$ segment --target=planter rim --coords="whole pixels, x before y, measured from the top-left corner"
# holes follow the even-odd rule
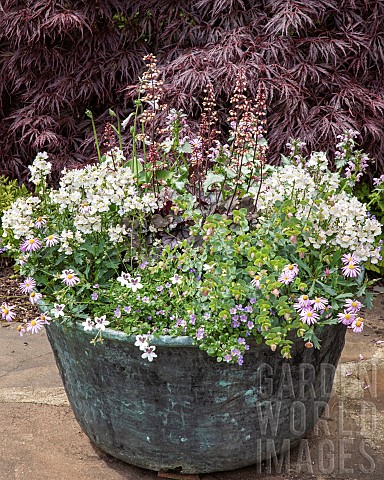
[[[150,344],[155,346],[168,347],[198,347],[195,345],[193,345],[193,339],[188,336],[178,336],[174,337],[167,335],[161,335],[157,337],[150,335]],[[129,344],[134,344],[136,341],[136,335],[128,335],[121,331],[107,328],[102,331],[102,338],[110,340],[117,340],[125,342]],[[76,329],[89,336],[94,337],[98,330],[94,328],[90,331],[84,331],[82,326],[75,322],[72,324],[68,323],[62,325],[73,325]]]
[[[192,338],[188,336],[178,336],[162,335],[158,336],[150,335],[150,344],[155,346],[164,347],[188,347],[199,348],[193,342]],[[117,340],[125,342],[129,344],[134,344],[136,341],[136,335],[128,335],[122,331],[107,328],[102,331],[102,338],[108,340]],[[62,322],[58,318],[52,321],[59,325],[64,329],[74,329],[93,339],[98,332],[98,330],[94,328],[89,331],[85,331],[81,325],[77,322],[67,321]],[[38,302],[38,308],[43,312],[47,312],[47,306],[42,301]]]

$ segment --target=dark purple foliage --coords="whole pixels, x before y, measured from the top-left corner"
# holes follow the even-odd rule
[[[0,13],[0,172],[22,179],[26,167],[38,150],[46,149],[54,160],[56,169],[85,161],[95,154],[89,120],[84,114],[86,109],[93,110],[102,131],[110,107],[124,115],[129,111],[129,97],[122,92],[126,86],[134,84],[143,66],[142,57],[150,51],[156,54],[164,74],[168,97],[173,104],[197,117],[204,86],[210,81],[214,84],[223,123],[226,119],[225,112],[239,66],[245,66],[251,95],[255,95],[259,85],[264,86],[268,99],[268,133],[271,160],[277,161],[290,136],[299,137],[311,148],[326,149],[335,142],[336,135],[349,128],[360,130],[364,141],[362,147],[377,159],[377,171],[384,173],[384,0],[120,0],[28,0],[3,0]]]

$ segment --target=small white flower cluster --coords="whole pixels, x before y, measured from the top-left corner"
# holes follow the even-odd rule
[[[134,178],[131,169],[120,165],[125,159],[121,151],[115,149],[106,155],[106,159],[101,164],[89,166],[77,170],[63,171],[59,190],[52,192],[50,196],[52,202],[58,206],[60,212],[70,212],[73,217],[74,226],[78,232],[85,235],[107,230],[111,241],[120,243],[127,232],[126,226],[120,224],[121,218],[135,212],[148,213],[157,207],[155,196],[149,193],[139,195],[134,182]],[[107,217],[111,219],[107,226],[104,222]]]
[[[50,216],[56,218],[55,231],[44,232],[41,234],[51,234],[45,239],[48,244],[60,244],[58,251],[70,256],[78,246],[86,241],[85,235],[106,233],[111,243],[121,243],[130,231],[128,225],[130,216],[137,218],[153,211],[160,206],[154,194],[138,192],[131,169],[122,165],[125,160],[123,153],[115,148],[106,154],[103,162],[96,165],[89,165],[81,169],[63,170],[59,190],[50,190],[43,203],[37,196],[17,199],[8,210],[4,211],[2,220],[3,236],[7,237],[11,233],[10,239],[23,239],[24,243],[37,236],[35,229],[41,230],[48,224]],[[30,169],[33,183],[38,184],[50,170],[51,164],[45,161],[47,154],[38,154]],[[64,222],[56,222],[61,217]],[[23,247],[22,251],[31,251]],[[39,212],[44,207],[44,213]],[[37,223],[36,218],[40,219]]]
[[[32,164],[28,167],[30,171],[30,181],[36,185],[40,184],[41,182],[45,180],[48,174],[50,173],[52,165],[51,163],[46,161],[49,155],[45,152],[39,152],[35,158]]]
[[[296,208],[295,216],[302,221],[309,221],[311,225],[311,230],[305,233],[305,245],[318,249],[323,245],[330,245],[347,250],[353,251],[359,261],[366,261],[370,259],[372,263],[377,263],[381,257],[379,249],[374,248],[375,239],[381,232],[381,224],[377,219],[369,215],[365,204],[361,203],[357,198],[341,190],[339,175],[328,171],[325,167],[326,154],[314,153],[307,163],[306,168],[300,165],[287,165],[277,168],[262,184],[256,209],[266,217],[272,212],[277,201],[281,202],[291,199]],[[256,197],[258,189],[254,188],[250,193]]]
[[[134,345],[139,347],[139,349],[144,353],[140,356],[144,359],[147,358],[149,362],[153,362],[153,358],[157,357],[157,353],[154,353],[156,348],[155,346],[150,346],[148,342],[149,340],[149,335],[137,335],[136,337],[136,341]]]
[[[143,288],[143,286],[141,282],[141,277],[140,275],[135,278],[133,278],[130,274],[126,272],[122,272],[120,276],[117,278],[117,282],[121,283],[121,285],[126,287],[130,289],[134,292],[135,292],[139,289]]]
[[[3,212],[2,223],[3,233],[3,237],[7,237],[7,230],[11,230],[15,239],[26,238],[30,238],[34,237],[33,228],[35,224],[34,217],[35,211],[41,202],[39,198],[31,196],[24,198],[18,198],[12,203],[11,207]]]
[[[104,315],[100,317],[95,317],[93,321],[89,316],[81,325],[83,326],[85,332],[86,331],[92,331],[94,328],[100,332],[105,331],[106,327],[111,323],[107,320],[105,315]]]

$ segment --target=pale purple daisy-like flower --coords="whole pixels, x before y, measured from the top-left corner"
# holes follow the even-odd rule
[[[147,358],[149,362],[152,362],[155,357],[157,357],[157,354],[155,353],[154,352],[156,348],[155,346],[146,346],[144,350],[144,353],[140,356],[144,359]]]
[[[312,302],[312,306],[315,311],[324,311],[326,307],[328,304],[328,300],[322,297],[315,297],[314,301],[313,299]]]
[[[317,323],[318,318],[319,320],[319,316],[314,310],[314,309],[307,307],[300,312],[300,317],[302,322],[311,325],[315,323]]]
[[[131,306],[130,306],[124,306],[123,308],[125,312],[129,314],[130,312],[131,314],[132,308]]]
[[[20,284],[20,290],[25,294],[29,294],[33,291],[36,286],[36,282],[32,277],[28,277],[21,283]]]
[[[29,300],[32,305],[38,304],[37,303],[40,299],[41,301],[42,295],[42,294],[38,292],[32,291],[29,296]]]
[[[144,334],[140,335],[138,335],[136,336],[136,340],[134,345],[139,347],[140,350],[143,351],[148,347],[148,340],[149,336]]]
[[[344,254],[341,258],[341,260],[344,265],[348,265],[350,263],[359,263],[359,261],[355,254],[350,254],[350,253],[348,254]]]
[[[251,282],[251,285],[257,289],[260,289],[260,279],[261,279],[260,275],[256,275]]]
[[[62,278],[62,283],[69,287],[73,287],[75,285],[80,282],[80,278],[75,275],[73,270],[71,269],[67,269],[69,270],[63,270],[62,274],[61,274],[60,278]]]
[[[283,272],[278,279],[278,281],[286,285],[290,284],[291,283],[295,280],[296,275],[293,273],[288,271],[286,272],[283,271]]]
[[[44,239],[46,247],[51,247],[59,243],[59,239],[57,235],[53,234],[49,235]]]
[[[361,333],[363,330],[364,325],[364,321],[362,317],[358,317],[352,322],[351,327],[354,333]]]
[[[196,320],[196,316],[195,314],[191,314],[190,316],[190,320],[189,323],[193,325],[195,325]]]
[[[25,240],[20,246],[20,250],[24,253],[28,252],[29,253],[34,252],[40,249],[42,245],[40,240],[36,238],[32,238]]]
[[[35,228],[40,229],[47,223],[46,217],[38,217],[35,223]]]
[[[26,324],[26,331],[31,334],[35,334],[39,332],[43,327],[45,323],[44,321],[43,321],[39,318],[38,318],[31,321]]]
[[[309,297],[308,295],[301,295],[298,299],[298,301],[293,305],[295,309],[299,311],[304,309],[307,308],[311,308],[312,302]]]
[[[81,325],[83,326],[85,332],[86,331],[91,331],[94,327],[94,323],[91,318],[88,317]]]
[[[351,313],[355,313],[359,312],[362,306],[362,304],[361,302],[357,300],[347,299],[344,306],[347,312]]]
[[[360,266],[351,262],[349,263],[343,267],[342,266],[342,271],[344,276],[347,277],[355,278],[356,277],[360,274],[361,270]]]
[[[60,304],[54,303],[54,307],[50,312],[55,318],[64,317],[65,314],[64,313],[65,304]]]
[[[232,356],[229,354],[228,354],[224,356],[224,360],[228,363],[232,361]]]
[[[247,324],[248,329],[251,330],[254,328],[254,323],[252,321],[248,321]]]
[[[15,306],[11,306],[4,302],[4,303],[1,304],[0,309],[2,317],[2,319],[7,321],[8,322],[12,322],[16,316],[16,313],[12,310],[17,307]]]
[[[93,292],[91,295],[91,299],[95,301],[97,300],[99,295],[98,294],[97,292]]]
[[[160,285],[156,287],[156,291],[161,292],[165,289],[164,288],[162,285]]]
[[[106,320],[106,316],[104,314],[103,316],[94,318],[95,324],[95,328],[100,331],[104,331],[107,325],[109,325],[110,322]]]
[[[18,325],[17,328],[18,335],[21,337],[23,337],[23,335],[27,332],[26,327],[26,325]]]
[[[49,325],[51,320],[52,320],[52,318],[44,313],[41,313],[39,319],[40,320],[45,324]]]
[[[299,273],[299,269],[297,264],[290,264],[283,267],[283,273],[290,273],[295,276]]]
[[[344,324],[345,325],[351,325],[356,318],[356,315],[352,313],[350,313],[344,310],[344,312],[337,315],[339,319],[339,322]]]
[[[121,318],[122,313],[121,312],[120,306],[119,306],[114,310],[114,314],[116,318]]]

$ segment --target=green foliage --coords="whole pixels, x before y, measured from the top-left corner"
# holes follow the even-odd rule
[[[17,198],[28,195],[28,191],[24,185],[19,186],[18,182],[15,180],[11,180],[4,176],[0,176],[0,217],[4,210],[11,206],[11,205]]]

